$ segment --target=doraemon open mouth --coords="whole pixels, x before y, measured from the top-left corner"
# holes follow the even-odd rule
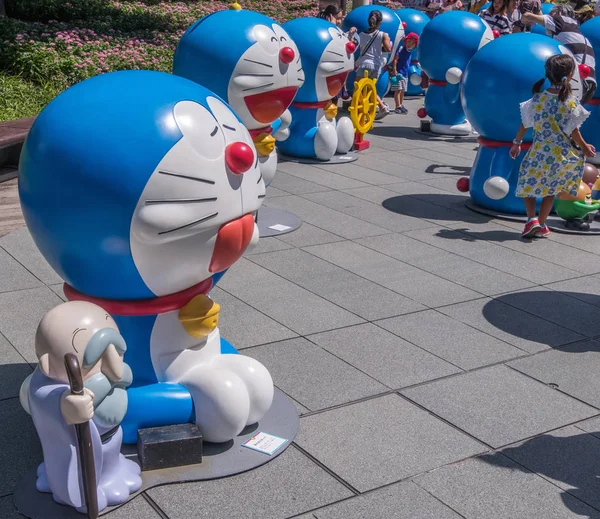
[[[257,121],[264,124],[270,124],[279,118],[288,108],[292,102],[299,87],[285,87],[282,88],[248,96],[244,98],[246,105],[252,116]]]
[[[209,268],[210,273],[221,272],[228,268],[240,258],[249,245],[253,235],[255,222],[254,215],[247,214],[242,217],[231,221],[221,226],[218,232],[214,249]]]
[[[329,94],[333,97],[337,95],[341,90],[346,80],[349,73],[348,71],[334,75],[326,77],[326,81]]]

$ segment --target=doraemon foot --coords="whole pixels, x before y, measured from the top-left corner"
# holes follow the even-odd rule
[[[351,150],[354,142],[354,127],[351,121],[348,117],[343,117],[338,121],[337,128],[337,137],[338,139],[336,152],[340,154],[345,154]]]

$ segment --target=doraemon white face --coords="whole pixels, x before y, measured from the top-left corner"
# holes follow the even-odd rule
[[[356,48],[354,44],[348,41],[348,39],[339,28],[333,26],[327,29],[332,39],[325,48],[322,54],[318,64],[315,76],[315,90],[319,101],[325,101],[337,95],[341,90],[349,73],[354,67],[354,52]]]
[[[566,54],[572,57],[575,62],[575,66],[573,74],[570,82],[572,93],[576,96],[578,100],[581,100],[583,95],[583,84],[580,73],[579,69],[578,64],[572,52],[562,45],[559,45],[559,49],[562,54]]]
[[[270,125],[282,115],[289,106],[304,81],[304,74],[297,46],[281,26],[276,23],[271,26],[259,25],[253,27],[252,33],[256,41],[240,58],[232,74],[228,88],[228,99],[232,107],[249,130],[258,129]]]
[[[130,242],[133,259],[143,281],[158,296],[170,294],[186,289],[229,267],[239,259],[257,232],[253,214],[257,211],[265,195],[265,186],[252,140],[248,131],[227,105],[213,97],[207,97],[207,107],[192,101],[180,101],[174,108],[174,117],[170,124],[176,124],[183,136],[162,159],[150,178],[137,204],[130,228]]]
[[[493,32],[493,31],[489,25],[482,18],[481,20],[484,24],[486,28],[484,33],[481,38],[478,50],[495,39]]]
[[[386,61],[388,63],[392,61],[394,56],[395,56],[398,49],[405,36],[405,31],[404,27],[401,22],[395,35],[389,34],[392,41],[392,50],[388,55]]]

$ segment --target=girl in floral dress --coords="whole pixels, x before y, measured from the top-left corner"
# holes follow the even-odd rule
[[[591,157],[595,156],[595,148],[584,141],[579,130],[580,126],[590,114],[583,108],[571,91],[570,82],[576,66],[572,56],[561,54],[550,57],[545,63],[546,77],[537,82],[533,88],[533,97],[520,105],[522,122],[510,151],[510,156],[514,159],[519,155],[523,138],[529,128],[533,128],[533,142],[520,167],[516,196],[523,197],[528,219],[522,234],[525,238],[538,237],[547,237],[550,232],[545,223],[553,205],[555,194],[565,191],[572,195],[577,195],[584,169],[584,156]],[[542,198],[539,215],[536,219],[536,198]],[[548,90],[541,90],[546,78],[552,83]]]

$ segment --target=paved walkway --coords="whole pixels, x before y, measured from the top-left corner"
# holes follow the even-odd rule
[[[283,237],[262,239],[257,249],[229,271],[213,294],[222,307],[222,335],[269,368],[278,387],[295,400],[301,417],[300,432],[292,447],[274,461],[250,473],[214,481],[155,488],[110,516],[114,518],[303,519],[525,519],[600,518],[600,342],[600,238],[553,235],[549,240],[526,243],[519,239],[520,225],[486,219],[464,208],[465,197],[455,190],[456,179],[467,172],[475,156],[476,143],[428,138],[416,132],[417,117],[391,115],[372,132],[372,147],[353,164],[321,167],[283,163],[265,204],[290,210],[305,221],[299,230]],[[60,280],[36,253],[25,227],[0,239],[0,450],[0,518],[14,519],[11,493],[21,474],[40,460],[40,450],[29,417],[19,408],[18,389],[35,359],[33,341],[36,324],[48,309],[60,302]],[[420,103],[410,102],[413,114]]]

